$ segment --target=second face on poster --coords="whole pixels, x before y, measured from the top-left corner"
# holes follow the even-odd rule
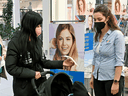
[[[64,60],[67,59],[63,56],[70,56],[77,64],[78,65],[74,65],[71,69],[71,71],[84,71],[84,24],[50,24],[49,27],[50,28],[49,31],[49,45],[50,49],[49,47],[50,56],[51,60]]]
[[[95,0],[75,0],[77,1],[74,0],[76,4],[75,8],[76,6],[76,15],[92,15],[93,11],[95,7]]]

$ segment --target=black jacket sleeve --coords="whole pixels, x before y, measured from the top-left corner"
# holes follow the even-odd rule
[[[63,69],[63,61],[53,61],[49,60],[41,59],[41,65],[43,68],[52,69]]]
[[[40,63],[43,68],[50,69],[63,69],[63,61],[55,61],[51,60],[53,61],[49,60],[46,60],[45,54],[42,52],[42,48],[41,49],[42,44],[39,38],[38,41],[39,39],[38,44],[38,52],[39,50],[41,54],[42,53],[41,56],[44,55],[43,58],[42,56],[40,61],[42,61]]]
[[[14,41],[10,41],[8,44],[7,52],[5,64],[6,66],[7,72],[11,75],[18,78],[34,78],[35,76],[35,71],[28,68],[23,67],[19,67],[18,64],[19,63],[18,60],[18,55],[20,55],[18,49],[17,45],[18,47],[19,44],[18,43],[16,44],[17,43],[13,40]]]

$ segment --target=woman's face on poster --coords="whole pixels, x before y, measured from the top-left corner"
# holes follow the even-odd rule
[[[71,34],[68,29],[64,29],[64,31],[63,29],[57,39],[57,45],[59,50],[61,54],[61,55],[65,55],[69,54],[69,52],[71,48],[73,43],[73,39]]]
[[[79,1],[79,5],[80,11],[83,11],[83,1],[81,0]]]
[[[88,17],[88,22],[89,26],[92,26],[93,21],[92,17]]]
[[[120,10],[119,7],[119,3],[116,3],[116,9],[119,13]]]

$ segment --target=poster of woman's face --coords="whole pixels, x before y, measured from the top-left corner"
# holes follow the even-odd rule
[[[86,10],[86,15],[92,15],[95,7],[95,2],[97,1],[93,0],[86,0],[86,6],[87,12]]]
[[[121,9],[122,15],[128,14],[127,13],[126,9],[127,7],[127,0],[123,0],[123,3],[121,0],[121,3],[122,7],[121,5],[122,11]]]
[[[95,7],[95,0],[76,0],[76,15],[92,15]]]
[[[76,15],[85,15],[86,13],[86,1],[84,0],[76,0]]]
[[[86,22],[86,33],[91,33],[93,31],[94,23],[93,19],[93,15],[86,15],[86,19],[87,17]]]
[[[67,59],[63,56],[68,56],[72,57],[74,61],[78,64],[78,66],[74,66],[71,70],[72,71],[84,71],[84,24],[50,24],[49,27],[49,45],[50,59],[53,60],[63,60]]]
[[[115,14],[116,15],[126,14],[126,10],[127,0],[120,0],[122,1],[118,0],[115,0],[114,4]]]

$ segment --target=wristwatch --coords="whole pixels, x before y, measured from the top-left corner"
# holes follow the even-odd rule
[[[117,80],[113,80],[113,82],[117,84],[118,83],[120,82]]]

